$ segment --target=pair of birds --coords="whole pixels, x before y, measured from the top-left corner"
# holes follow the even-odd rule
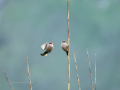
[[[45,44],[41,45],[41,48],[46,51],[43,53],[41,53],[41,56],[47,56],[47,54],[51,52],[53,48],[53,43],[48,43],[46,42]],[[66,41],[62,41],[61,46],[61,47],[66,53],[68,56],[68,45]]]

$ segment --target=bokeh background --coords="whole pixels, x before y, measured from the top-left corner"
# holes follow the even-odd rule
[[[28,82],[28,77],[26,63],[26,58],[28,55],[28,60],[32,85],[33,90],[67,90],[68,86],[68,59],[65,52],[61,48],[61,40],[67,40],[67,0],[7,0],[0,0],[0,90],[9,90],[11,89],[5,77],[4,72],[5,71],[14,90],[30,90],[29,83],[24,84],[22,83],[11,83],[14,82]],[[95,49],[97,54],[96,58],[97,60],[97,90],[120,90],[120,0],[69,0],[70,16],[70,53],[71,73],[70,71],[71,77],[70,81],[71,83],[71,90],[78,90],[78,86],[77,77],[74,60],[74,56],[73,51],[77,52],[76,53],[76,57],[77,61],[79,78],[80,80],[81,90],[92,90],[91,86],[89,68],[86,49],[88,48],[89,55],[91,68],[92,72],[93,86],[95,86],[94,78],[95,74]],[[45,51],[41,49],[41,45],[47,42],[53,42],[54,46],[53,52],[47,55],[49,56],[45,57],[40,56],[40,52],[41,53]]]

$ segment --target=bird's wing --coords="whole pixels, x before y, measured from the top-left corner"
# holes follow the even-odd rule
[[[41,45],[41,48],[44,50],[46,50],[48,43],[46,42],[45,44]]]

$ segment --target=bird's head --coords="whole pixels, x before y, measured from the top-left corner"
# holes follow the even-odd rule
[[[66,41],[62,41],[64,43],[68,43]]]
[[[54,44],[52,43],[48,43],[52,45]]]

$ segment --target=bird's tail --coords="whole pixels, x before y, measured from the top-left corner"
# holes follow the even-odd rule
[[[67,57],[68,55],[68,51],[66,51]]]
[[[47,56],[47,54],[42,53],[39,55],[43,56]]]
[[[42,56],[47,56],[47,53],[49,52],[45,52],[40,54]]]

